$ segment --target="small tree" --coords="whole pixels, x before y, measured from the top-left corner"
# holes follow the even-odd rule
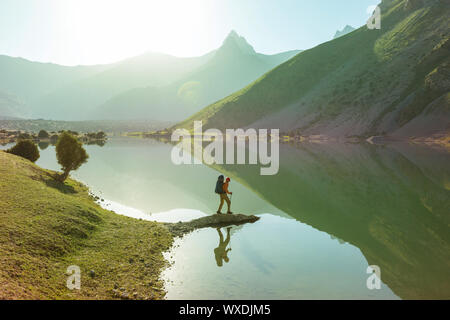
[[[63,173],[59,176],[59,180],[63,183],[69,175],[69,171],[76,170],[87,161],[88,155],[80,142],[74,137],[67,132],[63,132],[60,136],[57,142],[56,147],[56,154],[58,162],[62,167]]]
[[[7,150],[7,152],[24,158],[29,160],[33,162],[35,162],[39,159],[40,155],[39,151],[36,145],[30,140],[19,140],[15,146]]]
[[[38,137],[42,139],[48,139],[49,137],[49,133],[45,130],[40,130],[38,134]]]
[[[96,135],[96,139],[105,139],[106,135],[103,131],[99,131]]]

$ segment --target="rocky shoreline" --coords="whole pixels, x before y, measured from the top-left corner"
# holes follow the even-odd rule
[[[209,227],[216,228],[220,228],[235,225],[235,226],[244,224],[249,223],[254,223],[260,219],[260,218],[254,215],[234,214],[216,214],[189,221],[190,222],[167,223],[163,223],[173,235],[177,237],[181,237],[186,234],[198,229],[209,228]]]
[[[29,132],[21,130],[14,130],[0,129],[0,144],[4,145],[10,143],[14,143],[22,139],[27,140],[31,140],[36,143],[46,143],[54,145],[57,141],[59,136],[63,131],[53,132],[55,131],[49,132],[42,130],[38,133],[33,132]],[[69,130],[68,132],[75,136],[80,142],[87,144],[102,144],[106,143],[107,139],[107,135],[101,131],[97,132],[81,133]]]

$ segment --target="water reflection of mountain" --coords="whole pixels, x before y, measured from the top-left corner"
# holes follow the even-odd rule
[[[294,147],[284,145],[280,151],[280,170],[278,175],[261,177],[257,166],[222,166],[223,170],[275,206],[300,221],[354,245],[360,249],[370,264],[381,266],[382,279],[396,294],[405,299],[430,298],[450,298],[450,235],[449,231],[450,185],[450,154],[433,150],[400,145],[387,147],[364,145],[305,145]]]

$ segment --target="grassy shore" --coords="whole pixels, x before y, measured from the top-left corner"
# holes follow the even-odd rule
[[[88,193],[88,188],[74,180],[67,180],[65,184],[58,183],[52,177],[54,172],[43,169],[22,158],[0,151],[0,299],[160,299],[164,297],[163,285],[159,278],[160,272],[166,263],[161,253],[171,247],[173,239],[168,229],[161,224],[133,219],[112,213],[99,207]],[[66,268],[75,264],[81,268],[81,290],[69,290],[66,286],[67,277]]]

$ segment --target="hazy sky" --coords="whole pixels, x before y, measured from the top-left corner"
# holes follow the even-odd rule
[[[68,65],[106,63],[137,55],[147,51],[163,52],[178,56],[194,56],[203,54],[220,46],[227,34],[233,29],[246,38],[256,51],[264,53],[274,53],[294,49],[306,49],[331,39],[337,29],[341,29],[347,24],[357,27],[362,26],[369,17],[366,11],[368,6],[377,4],[380,0],[158,0],[0,0],[0,54],[23,57],[34,61],[51,62]]]

